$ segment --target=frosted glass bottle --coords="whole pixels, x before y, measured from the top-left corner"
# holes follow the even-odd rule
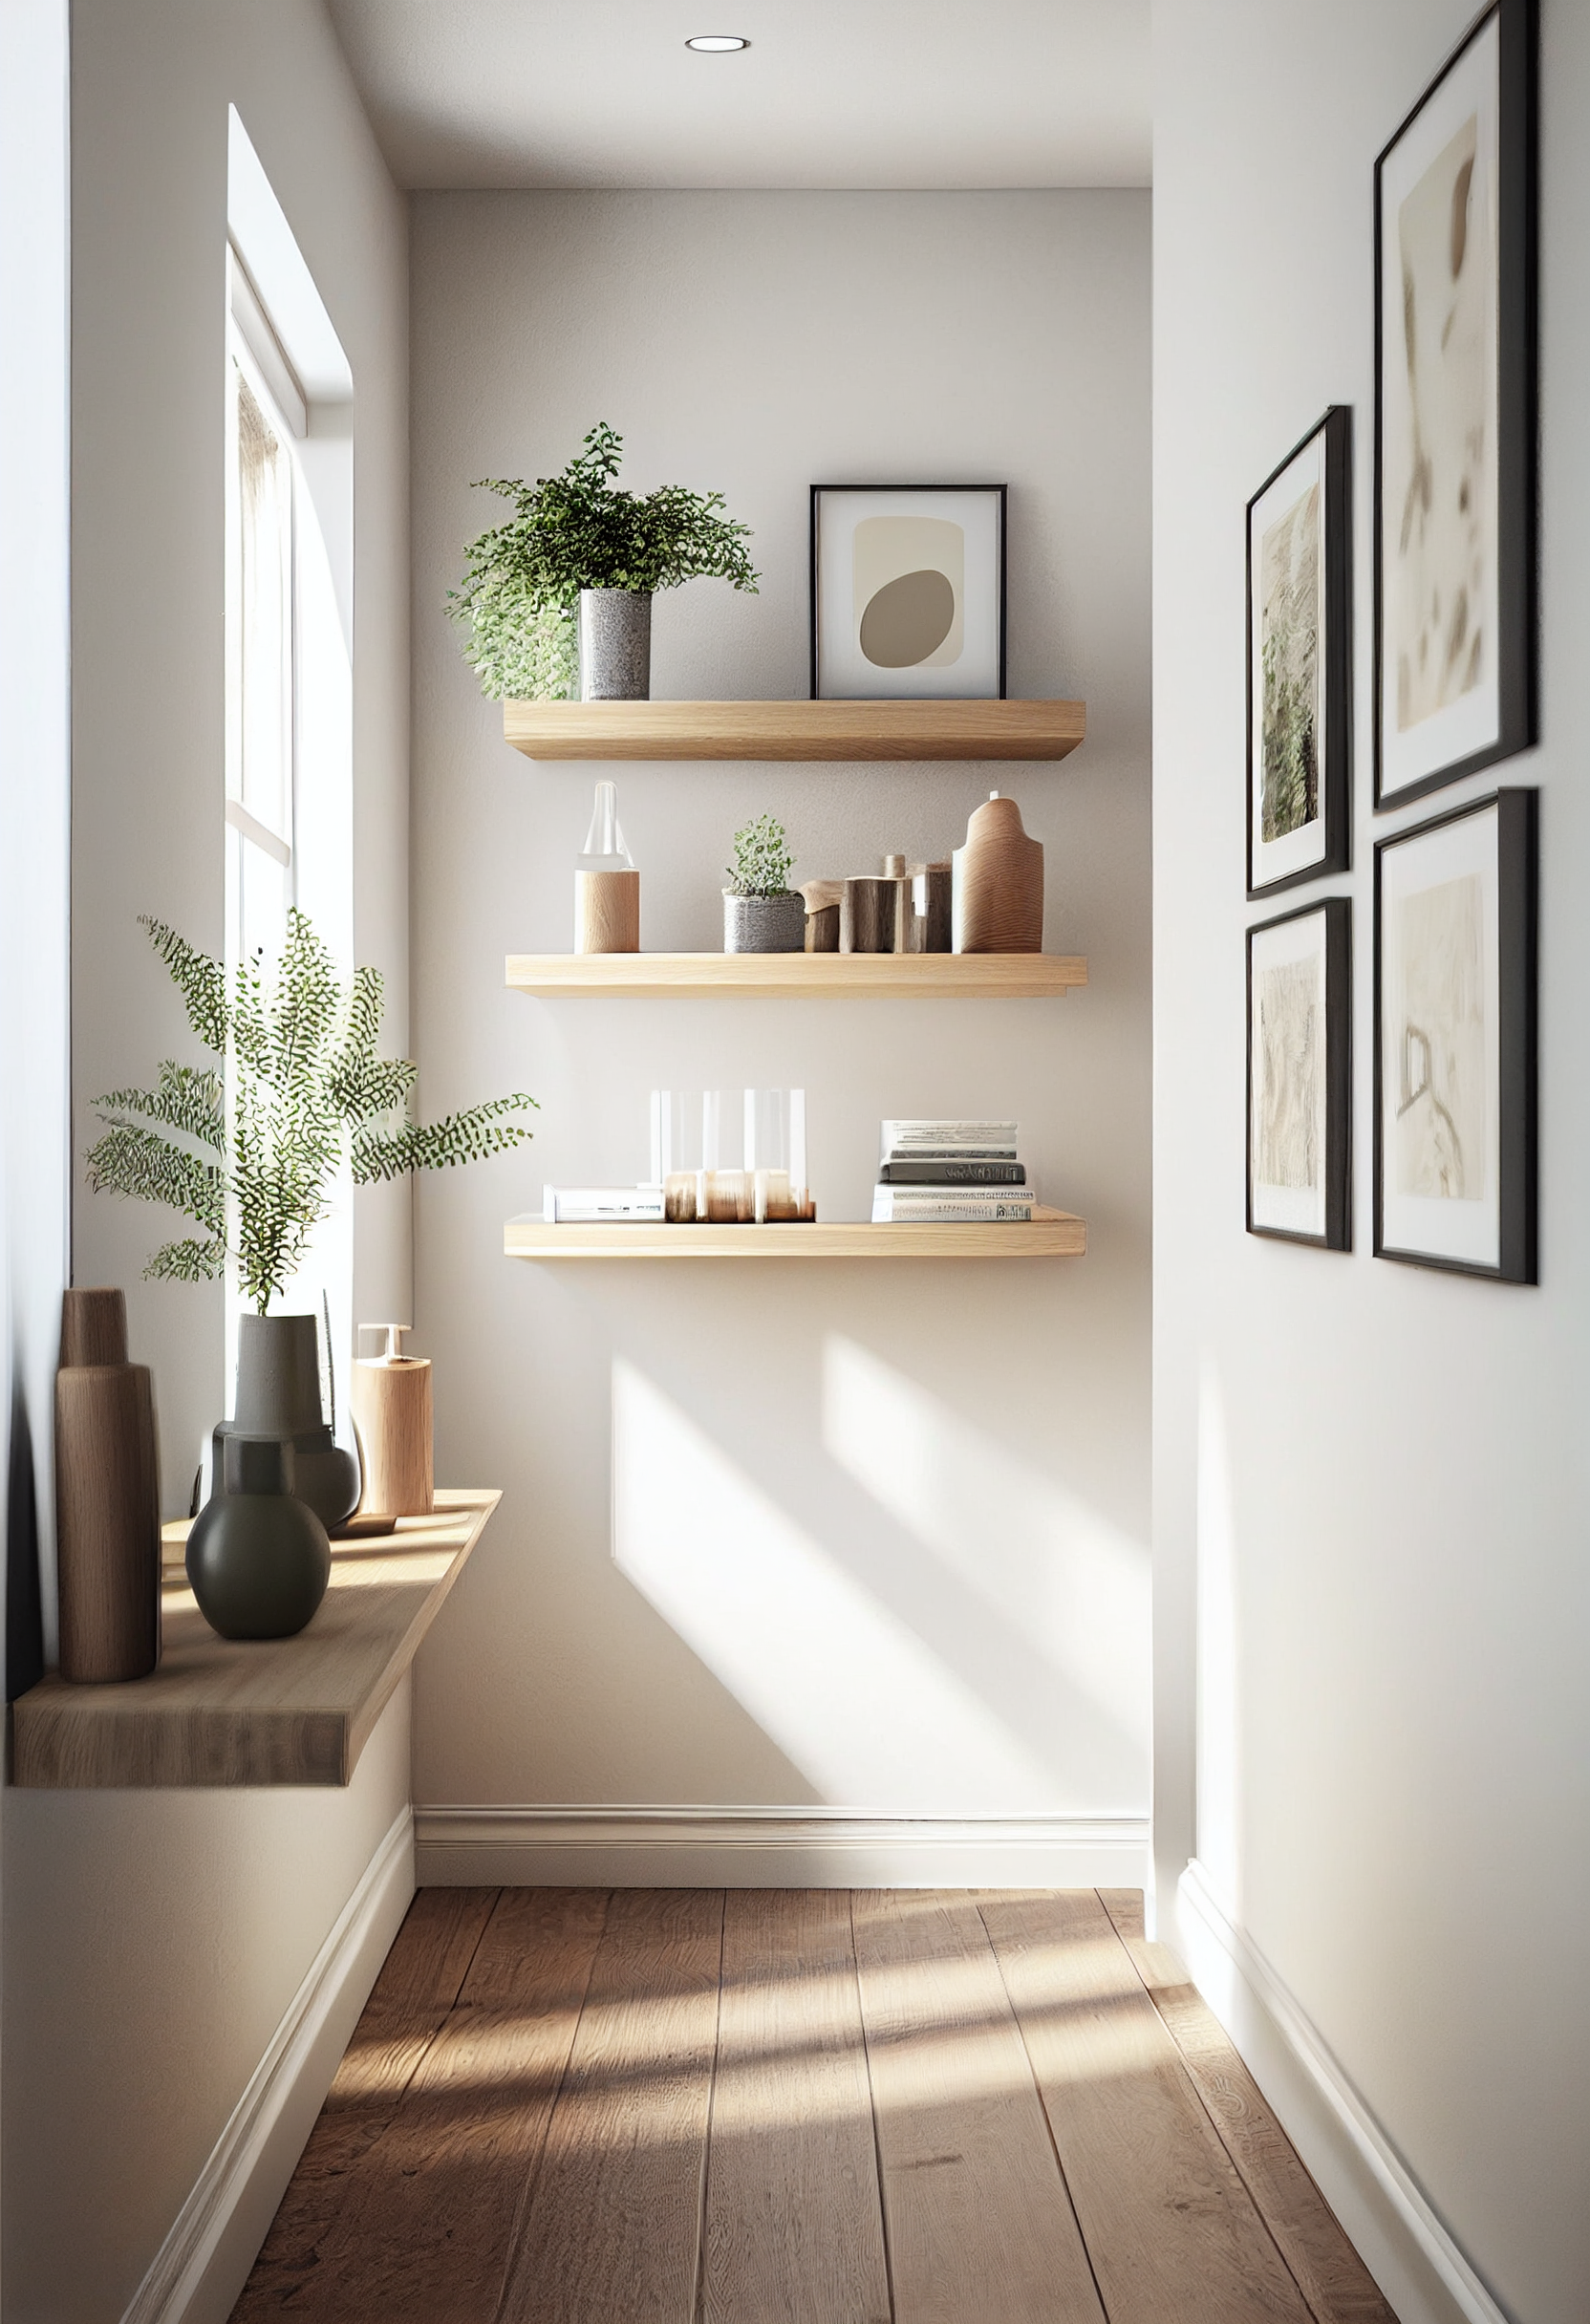
[[[639,948],[639,875],[630,857],[617,818],[615,784],[607,780],[596,785],[592,816],[584,850],[575,862],[574,950],[577,954],[638,952]]]

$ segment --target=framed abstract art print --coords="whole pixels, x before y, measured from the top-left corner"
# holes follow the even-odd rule
[[[1005,693],[1005,486],[811,486],[811,690],[813,699],[999,699]]]
[[[1347,869],[1351,746],[1350,411],[1336,405],[1277,468],[1248,505],[1247,572],[1248,824],[1247,884],[1250,898]]]
[[[1350,1181],[1351,903],[1347,898],[1326,898],[1248,931],[1248,1132],[1247,1231],[1344,1251],[1351,1247]]]
[[[1383,1257],[1524,1283],[1536,1281],[1536,878],[1537,794],[1531,788],[1507,788],[1381,842],[1376,850],[1375,1251]]]
[[[1536,740],[1536,0],[1493,0],[1379,158],[1375,169],[1377,384],[1374,505],[1376,807],[1396,806],[1517,752]]]

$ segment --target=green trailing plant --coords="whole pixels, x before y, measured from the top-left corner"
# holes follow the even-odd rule
[[[759,579],[743,546],[750,528],[725,515],[723,495],[666,485],[640,497],[614,486],[622,456],[622,439],[604,421],[588,433],[581,450],[560,475],[527,485],[521,480],[481,480],[476,488],[490,489],[514,504],[514,514],[469,544],[462,585],[449,593],[449,612],[466,632],[463,651],[488,699],[565,699],[577,683],[577,604],[583,588],[655,592],[700,576],[728,579],[736,589],[755,592]]]
[[[86,1157],[92,1187],[165,1205],[196,1222],[201,1234],[161,1245],[143,1270],[146,1276],[194,1281],[214,1278],[234,1259],[242,1290],[262,1316],[296,1272],[314,1229],[327,1213],[329,1186],[347,1155],[356,1184],[392,1180],[412,1171],[461,1165],[509,1149],[532,1134],[518,1115],[537,1103],[523,1092],[495,1099],[422,1126],[408,1117],[418,1069],[412,1062],[377,1054],[385,991],[378,972],[361,967],[346,986],[307,915],[293,910],[273,981],[264,976],[262,954],[240,965],[229,981],[223,966],[157,919],[140,921],[182,996],[191,1028],[218,1063],[197,1066],[161,1061],[154,1089],[116,1089],[97,1101],[105,1129]]]
[[[764,814],[735,833],[733,843],[734,861],[727,869],[731,894],[766,898],[789,894],[788,878],[794,863],[784,826],[769,814]]]

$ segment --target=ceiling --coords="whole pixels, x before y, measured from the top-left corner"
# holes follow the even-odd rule
[[[1150,161],[1149,0],[328,0],[354,72],[397,180],[410,188],[601,187],[971,188],[1148,184]],[[716,32],[746,35],[750,48],[725,56],[687,52],[686,36]]]

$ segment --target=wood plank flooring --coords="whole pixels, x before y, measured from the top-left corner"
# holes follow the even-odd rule
[[[1168,1951],[1145,1942],[1137,1892],[427,1889],[415,1899],[231,2321],[294,2317],[306,2324],[1397,2324],[1230,2044]]]

